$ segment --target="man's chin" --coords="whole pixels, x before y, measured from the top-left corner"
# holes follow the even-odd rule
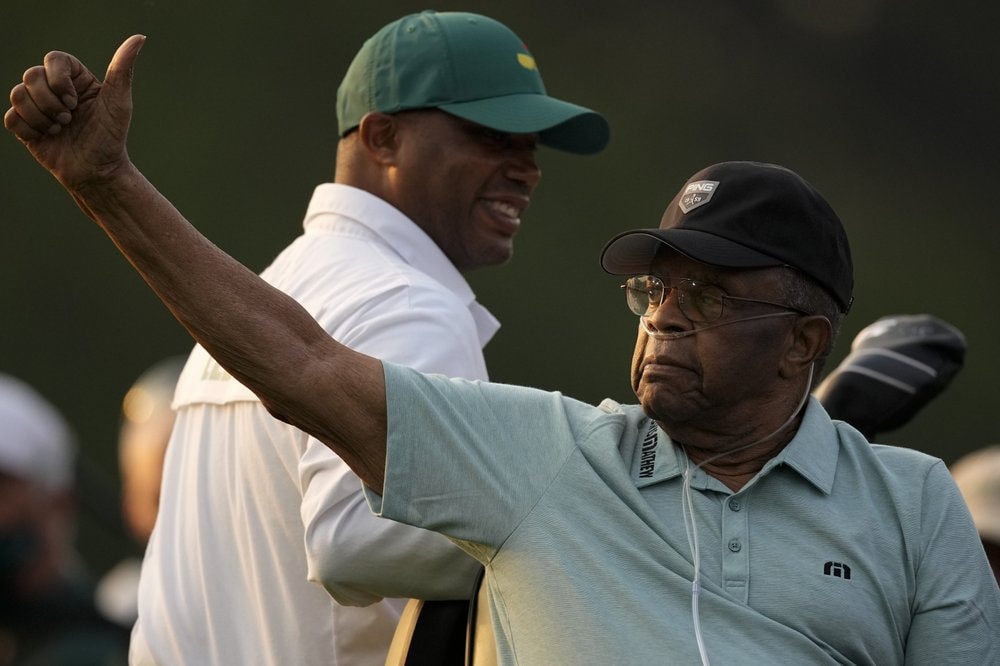
[[[676,425],[686,423],[700,413],[701,408],[693,402],[676,395],[664,396],[661,390],[654,398],[647,395],[640,397],[639,402],[646,416],[662,424],[669,424]]]

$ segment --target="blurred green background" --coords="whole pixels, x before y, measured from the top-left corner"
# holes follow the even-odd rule
[[[567,0],[446,3],[134,0],[5,2],[0,30],[0,77],[11,86],[50,49],[70,51],[100,73],[123,38],[140,31],[149,38],[137,64],[130,155],[145,173],[209,238],[257,271],[297,234],[312,187],[331,178],[335,142],[335,93],[342,74],[361,42],[381,25],[405,13],[430,7],[480,12],[504,21],[522,37],[536,57],[550,93],[601,110],[612,122],[612,145],[598,156],[580,158],[542,150],[543,182],[528,212],[511,265],[471,275],[478,296],[505,324],[486,352],[494,379],[556,389],[591,402],[606,396],[629,401],[628,368],[636,322],[623,306],[617,279],[602,273],[596,260],[606,239],[627,227],[656,226],[663,208],[690,173],[719,160],[756,159],[790,166],[817,186],[841,214],[852,240],[856,267],[856,300],[829,368],[844,357],[856,332],[884,314],[930,312],[963,330],[970,345],[965,367],[951,386],[906,427],[881,438],[952,460],[974,448],[1000,440],[994,372],[1000,371],[1000,319],[995,311],[1000,231],[992,201],[1000,174],[998,6],[991,3],[948,4],[894,0],[737,0],[692,2]],[[0,194],[3,228],[0,268],[0,370],[26,379],[57,405],[77,430],[87,476],[79,542],[86,558],[100,571],[129,547],[117,530],[115,450],[121,398],[134,379],[155,360],[188,350],[191,341],[97,228],[9,134],[0,141]]]

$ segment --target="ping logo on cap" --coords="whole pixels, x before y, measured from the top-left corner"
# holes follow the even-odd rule
[[[678,204],[683,212],[687,213],[696,208],[709,202],[719,185],[719,181],[700,180],[692,182],[686,185],[679,199]]]
[[[526,53],[517,53],[517,59],[520,65],[526,69],[530,70],[534,70],[537,68],[535,60],[532,56]]]

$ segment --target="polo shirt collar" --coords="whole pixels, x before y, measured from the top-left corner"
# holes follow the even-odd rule
[[[386,201],[364,190],[339,183],[325,183],[317,186],[309,203],[303,225],[306,230],[314,227],[329,228],[336,224],[336,218],[346,218],[372,232],[408,264],[426,274],[455,294],[470,309],[477,326],[481,344],[485,345],[499,328],[499,322],[485,307],[478,303],[470,285],[435,242],[413,221]]]
[[[810,396],[800,427],[792,441],[773,459],[766,464],[761,473],[765,473],[779,464],[784,464],[797,471],[800,475],[825,494],[831,494],[839,455],[838,436],[834,425],[826,411],[815,397]]]
[[[778,465],[787,465],[822,492],[829,494],[832,489],[839,452],[836,430],[831,420],[817,399],[810,396],[799,430],[789,444],[765,465],[757,477],[768,473]],[[633,462],[633,477],[637,488],[641,488],[681,476],[685,466],[682,450],[673,444],[669,436],[650,419],[646,419],[645,426],[639,429],[640,444],[636,447]],[[648,464],[652,454],[655,463],[648,473],[642,474],[642,464]]]
[[[634,449],[632,464],[632,476],[637,488],[642,488],[674,478],[682,474],[684,465],[680,458],[683,454],[673,443],[669,436],[651,419],[647,417],[640,422],[638,446]]]

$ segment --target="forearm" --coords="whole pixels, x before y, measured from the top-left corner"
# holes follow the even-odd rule
[[[335,343],[296,301],[272,287],[201,235],[130,162],[104,180],[70,192],[82,209],[96,221],[185,328],[223,367],[260,397],[264,405],[274,416],[310,433],[335,451],[368,486],[381,491],[385,456],[385,423],[384,382],[380,362]]]

